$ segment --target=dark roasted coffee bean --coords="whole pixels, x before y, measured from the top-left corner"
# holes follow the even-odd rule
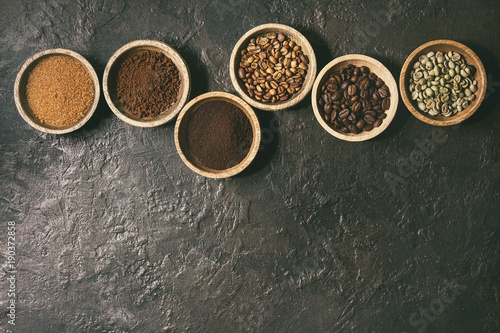
[[[343,127],[342,126],[341,131],[345,133],[349,133],[350,132],[348,128],[347,127]]]
[[[340,89],[342,90],[346,90],[347,89],[349,85],[349,81],[345,81],[340,85]]]
[[[373,107],[372,106],[369,100],[365,99],[362,102],[362,106],[364,110],[369,110]]]
[[[361,90],[368,90],[370,87],[370,83],[369,79],[366,78],[362,79],[362,80],[359,85]]]
[[[349,129],[351,133],[357,134],[358,133],[358,129],[354,124],[350,124],[348,127],[348,129]]]
[[[365,131],[371,131],[373,128],[373,126],[368,124],[364,126],[363,129]]]
[[[324,117],[325,121],[330,122],[331,119],[329,114],[324,114]]]
[[[369,95],[369,94],[368,90],[362,90],[359,95],[362,98],[366,99]]]
[[[358,80],[358,76],[353,75],[352,77],[351,75],[350,82],[352,83],[356,83]]]
[[[371,115],[365,115],[364,118],[365,122],[371,125],[376,121],[375,118]]]
[[[369,111],[364,111],[366,112],[363,114],[368,115],[375,117],[377,116],[377,113],[371,110],[367,110]]]
[[[349,85],[348,88],[348,94],[351,96],[355,95],[357,92],[357,86],[355,85]]]
[[[378,78],[377,78],[375,82],[375,86],[378,88],[382,87],[384,85],[384,81],[382,79]]]
[[[354,122],[356,118],[354,113],[350,113],[348,117],[347,118],[349,121]]]
[[[379,77],[374,73],[373,72],[369,74],[368,77],[370,80],[374,81]]]
[[[338,112],[334,110],[331,114],[330,116],[331,116],[332,121],[336,119],[337,117]]]
[[[349,114],[350,113],[349,109],[342,109],[344,110],[340,111],[339,116],[341,118],[346,118]]]
[[[384,119],[388,116],[384,113],[380,113],[382,114],[379,114],[377,118],[380,119]]]
[[[323,108],[323,109],[326,114],[330,114],[332,111],[332,109],[331,104],[325,104]]]
[[[361,71],[359,67],[356,67],[353,71],[353,75],[358,76],[361,74]]]
[[[320,106],[323,106],[325,103],[323,98],[321,98],[318,103],[319,103]]]
[[[340,127],[344,126],[342,121],[340,119],[336,119],[334,123],[335,123],[336,126],[340,128]]]
[[[355,112],[359,112],[360,111],[362,107],[362,103],[358,101],[356,101],[356,102],[352,104],[351,109],[351,110]]]
[[[388,110],[390,107],[390,99],[388,96],[387,98],[383,98],[385,99],[381,102],[381,106],[383,110]]]
[[[351,121],[346,118],[344,118],[343,120],[342,118],[342,122],[345,126],[349,126],[347,125],[351,124]]]
[[[359,129],[362,129],[365,125],[366,124],[364,120],[365,119],[362,119],[358,121],[356,125]]]
[[[363,65],[360,69],[363,74],[365,74],[370,73],[370,69],[368,67],[364,66]]]
[[[382,88],[378,90],[378,93],[382,99],[386,98],[388,95],[388,91],[384,89],[382,89]]]
[[[379,127],[381,125],[382,121],[382,119],[377,119],[373,125],[373,127]]]
[[[337,91],[333,93],[331,97],[331,98],[333,101],[337,101],[342,97],[342,93],[338,91]]]

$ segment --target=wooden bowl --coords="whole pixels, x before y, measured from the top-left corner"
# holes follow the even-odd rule
[[[437,126],[448,126],[457,124],[462,122],[474,114],[482,103],[487,89],[487,83],[486,72],[482,63],[478,56],[468,47],[460,43],[449,40],[436,40],[424,44],[416,49],[409,55],[404,64],[400,76],[399,85],[403,101],[410,112],[418,119],[426,123]],[[410,74],[414,64],[422,54],[426,54],[431,51],[435,52],[440,51],[444,52],[453,51],[460,53],[464,58],[467,64],[475,66],[476,72],[474,78],[478,83],[478,89],[476,93],[476,100],[472,102],[467,108],[450,117],[446,117],[442,115],[432,116],[420,111],[417,107],[415,102],[410,99],[411,94],[409,90],[409,82]]]
[[[23,119],[32,127],[42,132],[53,134],[64,134],[75,131],[81,127],[91,118],[95,111],[100,97],[100,87],[98,78],[94,69],[90,63],[81,55],[71,50],[60,48],[42,50],[28,58],[21,67],[16,77],[14,87],[14,98],[17,109]],[[30,73],[37,64],[42,60],[55,55],[61,55],[70,57],[81,63],[87,70],[92,80],[94,88],[94,101],[84,117],[75,124],[69,127],[59,127],[51,126],[41,122],[34,114],[28,103],[26,92],[27,81]]]
[[[233,176],[244,170],[252,161],[259,150],[261,138],[261,131],[258,119],[251,107],[247,103],[237,96],[223,92],[210,92],[199,96],[189,102],[180,113],[175,126],[175,144],[178,152],[181,158],[188,167],[195,172],[205,177],[212,178],[225,178]],[[222,170],[214,170],[203,165],[192,153],[189,146],[187,136],[187,127],[191,117],[201,105],[207,102],[219,100],[231,103],[241,109],[247,116],[252,126],[253,138],[250,149],[246,157],[238,164],[228,169]]]
[[[364,55],[354,54],[340,56],[327,64],[320,72],[314,84],[312,91],[312,104],[314,113],[317,120],[326,131],[332,135],[342,140],[356,142],[368,140],[375,137],[384,131],[392,121],[395,115],[397,109],[399,98],[398,91],[398,87],[394,78],[389,70],[381,63],[375,59]],[[349,65],[350,64],[360,67],[363,66],[367,67],[380,78],[382,79],[389,88],[390,94],[390,108],[385,112],[387,116],[379,127],[374,128],[370,131],[364,131],[358,134],[348,133],[348,134],[338,131],[329,123],[324,120],[323,115],[323,111],[318,102],[321,92],[321,87],[328,79],[331,73],[337,72]]]
[[[105,69],[103,77],[103,91],[107,103],[116,116],[128,124],[139,127],[154,127],[162,125],[172,120],[181,110],[189,98],[191,87],[190,73],[187,64],[178,52],[168,45],[162,42],[153,40],[137,40],[128,43],[123,46],[114,53],[109,60]],[[133,114],[124,106],[121,103],[117,97],[116,82],[119,69],[122,63],[127,59],[147,50],[161,52],[171,59],[178,70],[181,83],[176,102],[157,116],[153,117],[139,117]]]
[[[271,111],[277,111],[292,107],[302,101],[310,91],[313,85],[317,70],[317,64],[314,51],[309,42],[300,32],[288,26],[280,24],[263,24],[252,29],[245,33],[238,41],[234,47],[231,55],[230,64],[230,73],[232,84],[239,95],[248,103],[254,107],[262,110]],[[285,101],[272,103],[264,103],[252,98],[247,94],[245,85],[238,76],[238,72],[241,55],[241,50],[245,48],[251,39],[271,32],[282,33],[301,46],[303,52],[309,59],[309,64],[306,76],[301,90],[293,94],[291,98]]]

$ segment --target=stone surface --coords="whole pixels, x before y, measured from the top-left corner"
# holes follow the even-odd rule
[[[84,0],[0,1],[0,144],[1,328],[18,332],[482,332],[500,332],[500,148],[499,14],[497,1],[307,1],[130,1]],[[257,110],[263,130],[263,149],[250,169],[233,179],[213,180],[197,176],[181,162],[174,145],[174,123],[151,129],[134,128],[120,121],[108,108],[103,97],[91,122],[75,133],[59,136],[43,134],[29,127],[17,113],[12,94],[15,75],[25,59],[43,48],[64,47],[79,52],[93,64],[100,77],[111,54],[128,41],[147,38],[163,41],[175,47],[187,61],[193,77],[192,98],[204,92],[218,90],[234,92],[228,73],[229,56],[235,43],[250,27],[275,21],[295,27],[309,38],[315,50],[320,68],[335,57],[351,53],[367,54],[383,62],[397,78],[405,58],[418,46],[432,39],[449,38],[470,46],[484,62],[489,78],[488,96],[479,111],[464,124],[448,128],[436,128],[417,121],[401,103],[395,120],[384,134],[366,143],[345,143],[328,135],[315,120],[309,98],[292,109],[272,114]],[[16,326],[7,323],[9,282],[7,241],[9,220],[15,222],[16,296]]]

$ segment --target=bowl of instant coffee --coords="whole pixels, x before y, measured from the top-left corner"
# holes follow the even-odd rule
[[[32,127],[43,132],[53,134],[65,134],[79,129],[91,118],[97,107],[100,95],[99,81],[94,69],[84,57],[72,50],[58,48],[43,50],[33,55],[24,62],[17,75],[14,86],[14,97],[16,106],[23,119]]]
[[[324,67],[318,76],[312,89],[312,104],[315,116],[322,127],[330,134],[340,139],[348,141],[364,141],[375,137],[384,131],[394,118],[398,104],[398,87],[394,78],[388,69],[381,63],[375,59],[364,55],[352,54],[336,58]]]
[[[107,103],[118,118],[131,125],[141,127],[153,127],[162,125],[170,121],[178,114],[189,98],[191,87],[190,73],[186,63],[179,53],[171,47],[163,42],[151,40],[137,40],[126,44],[116,51],[111,57],[108,62],[103,75],[103,91]]]
[[[311,90],[316,76],[317,67],[315,53],[308,40],[298,31],[288,26],[280,24],[264,24],[251,29],[240,38],[233,49],[230,62],[230,74],[232,83],[237,92],[247,103],[261,110],[272,111],[282,110],[294,106],[304,99]]]
[[[253,160],[259,149],[261,138],[261,132],[258,118],[250,106],[240,98],[231,94],[223,92],[210,92],[199,96],[189,102],[183,109],[179,115],[175,127],[175,145],[182,160],[191,170],[205,177],[212,178],[226,178],[236,175],[245,169]]]

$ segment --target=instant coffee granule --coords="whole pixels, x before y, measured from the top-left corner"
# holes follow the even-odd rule
[[[205,103],[195,110],[187,126],[187,139],[189,147],[194,156],[206,167],[217,170],[224,170],[232,167],[238,164],[247,156],[253,140],[253,135],[251,123],[245,114],[240,108],[229,102],[218,100]]]
[[[172,104],[176,102],[181,83],[177,67],[173,64],[172,60],[162,53],[148,50],[149,51],[143,51],[136,55],[125,60],[120,66],[117,78],[117,96],[121,104],[127,108],[129,112],[138,117],[154,117],[169,109]]]
[[[51,126],[62,128],[71,127],[80,121],[87,113],[91,108],[94,98],[94,88],[91,76],[85,67],[77,60],[68,56],[60,55],[53,55],[41,60],[31,71],[27,81],[26,92],[28,104],[34,115],[38,118],[41,123]]]

